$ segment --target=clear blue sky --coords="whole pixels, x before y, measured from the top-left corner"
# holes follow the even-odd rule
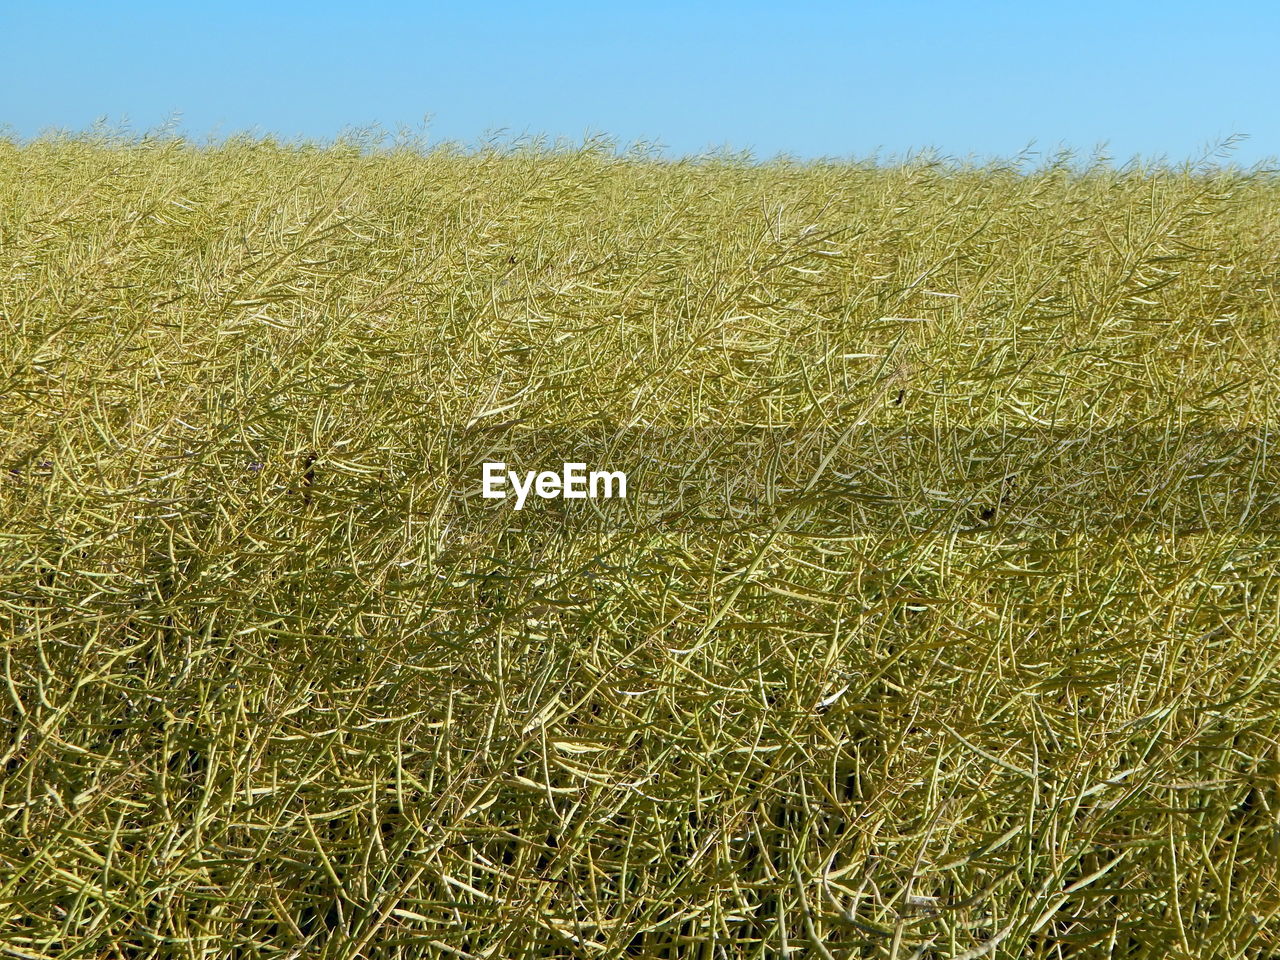
[[[891,154],[929,146],[955,156],[1011,156],[1032,141],[1045,152],[1065,143],[1087,152],[1102,140],[1119,160],[1136,154],[1184,159],[1232,132],[1251,136],[1234,156],[1245,164],[1280,153],[1280,5],[1274,2],[918,2],[620,2],[486,3],[376,2],[77,2],[0,0],[0,124],[25,137],[52,127],[83,129],[102,116],[142,131],[177,113],[184,130],[195,135],[252,131],[328,139],[347,126],[426,126],[430,138],[474,142],[494,129],[580,138],[591,130],[623,140],[657,140],[678,154],[722,146],[801,156]]]

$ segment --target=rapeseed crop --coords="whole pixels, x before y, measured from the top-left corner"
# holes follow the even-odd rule
[[[1270,957],[1280,952],[1280,563],[1274,430],[1280,393],[1280,188],[1267,170],[1084,163],[764,162],[721,156],[679,162],[601,147],[460,150],[79,136],[0,144],[0,954],[26,958],[687,957],[691,958]],[[628,472],[626,499],[508,503],[480,497],[482,462],[558,470],[564,460]]]

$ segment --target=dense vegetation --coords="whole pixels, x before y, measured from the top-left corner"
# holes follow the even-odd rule
[[[598,149],[456,151],[80,138],[0,145],[0,954],[26,958],[489,957],[1273,957],[1280,949],[1280,548],[1270,431],[1280,399],[1280,188],[1271,173],[1213,168],[820,163],[674,162]],[[484,458],[533,469],[575,459],[632,472],[626,502],[532,502],[522,511],[477,496]]]

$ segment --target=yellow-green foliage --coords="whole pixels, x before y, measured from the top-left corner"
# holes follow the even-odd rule
[[[0,953],[23,958],[493,957],[1269,957],[1280,949],[1280,558],[1274,504],[1280,264],[1275,177],[1214,169],[746,163],[724,158],[678,163],[595,150],[462,152],[78,140],[0,142]],[[625,504],[532,503],[522,512],[477,497],[480,461],[497,451],[526,469],[582,459],[635,471]]]

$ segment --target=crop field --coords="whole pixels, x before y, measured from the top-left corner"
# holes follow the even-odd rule
[[[679,162],[605,146],[463,150],[82,136],[0,143],[0,957],[30,958],[442,958],[894,958],[1275,958],[1280,953],[1280,434],[1280,179],[1266,170],[1091,163],[753,162],[726,155]],[[626,498],[511,502],[481,496],[482,463],[532,471],[575,461],[628,474]]]

